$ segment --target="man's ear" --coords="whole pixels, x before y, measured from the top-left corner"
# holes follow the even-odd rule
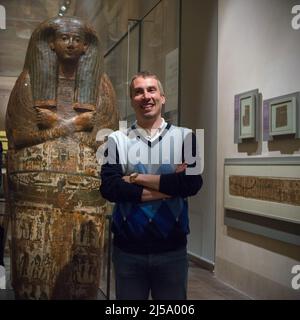
[[[166,102],[166,98],[163,94],[161,97],[162,97],[162,104],[164,105]]]
[[[51,49],[52,50],[56,49],[55,48],[54,42],[52,41],[49,42],[49,46]]]

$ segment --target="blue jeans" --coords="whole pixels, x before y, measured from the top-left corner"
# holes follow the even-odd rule
[[[127,253],[114,246],[112,259],[113,259],[116,283],[116,299],[121,300],[148,300],[150,291],[152,299],[157,300],[185,300],[187,293],[187,283],[188,265],[186,248],[157,254],[137,254]]]

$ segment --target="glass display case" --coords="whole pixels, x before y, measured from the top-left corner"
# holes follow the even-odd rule
[[[5,131],[5,119],[6,109],[10,94],[16,80],[22,71],[28,44],[32,33],[39,23],[58,15],[77,16],[86,20],[95,28],[101,40],[104,57],[104,69],[112,81],[117,97],[117,103],[121,120],[127,120],[129,126],[134,120],[134,113],[131,107],[128,87],[132,76],[139,71],[148,70],[158,75],[164,87],[167,99],[164,109],[164,118],[172,123],[177,124],[178,120],[179,76],[180,0],[91,0],[87,1],[77,0],[2,0],[0,5],[3,19],[5,23],[1,23],[0,35],[0,139],[3,144],[4,155],[7,148],[7,141]],[[103,265],[104,285],[107,281],[107,260]],[[108,254],[107,238],[104,255]]]
[[[128,97],[128,82],[133,74],[140,70],[148,70],[158,74],[165,88],[167,99],[165,117],[173,122],[177,123],[178,97],[179,43],[179,18],[180,0],[174,0],[91,0],[87,1],[71,0],[2,0],[1,5],[5,10],[6,29],[0,29],[0,86],[1,94],[6,96],[2,99],[0,114],[0,130],[4,130],[3,123],[8,93],[13,87],[1,85],[8,79],[13,83],[22,70],[29,39],[33,31],[40,22],[57,15],[72,15],[81,17],[89,21],[99,34],[105,56],[105,70],[111,78],[116,91],[121,118],[131,121],[133,116]]]

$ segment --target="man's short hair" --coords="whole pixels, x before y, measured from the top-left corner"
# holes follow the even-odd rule
[[[133,76],[129,87],[130,95],[131,99],[132,97],[132,95],[133,83],[135,79],[141,77],[145,79],[146,78],[153,78],[157,80],[158,88],[160,92],[160,94],[164,96],[165,95],[163,87],[157,75],[154,74],[149,71],[143,71],[139,72]]]

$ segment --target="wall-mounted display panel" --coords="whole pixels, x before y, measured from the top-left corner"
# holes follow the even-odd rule
[[[300,138],[300,116],[299,103],[300,93],[296,92],[290,94],[265,100],[263,103],[263,137],[264,141],[273,140],[274,137],[282,135],[294,135],[294,138]]]
[[[225,209],[233,210],[286,221],[300,224],[300,157],[277,157],[279,158],[226,159],[224,168],[225,172],[224,177],[224,205]]]
[[[274,101],[270,106],[270,135],[275,136],[273,135],[292,134],[296,133],[296,98],[290,98],[292,99],[281,101]]]
[[[253,139],[257,142],[259,140],[260,130],[261,127],[260,122],[261,118],[260,114],[261,106],[261,98],[258,89],[253,90],[235,95],[234,100],[234,143],[238,144],[243,142],[243,139]]]
[[[240,139],[247,138],[254,138],[255,136],[255,121],[254,123],[255,115],[255,96],[251,95],[240,99],[240,120],[239,118],[240,126],[240,133],[239,137]]]

